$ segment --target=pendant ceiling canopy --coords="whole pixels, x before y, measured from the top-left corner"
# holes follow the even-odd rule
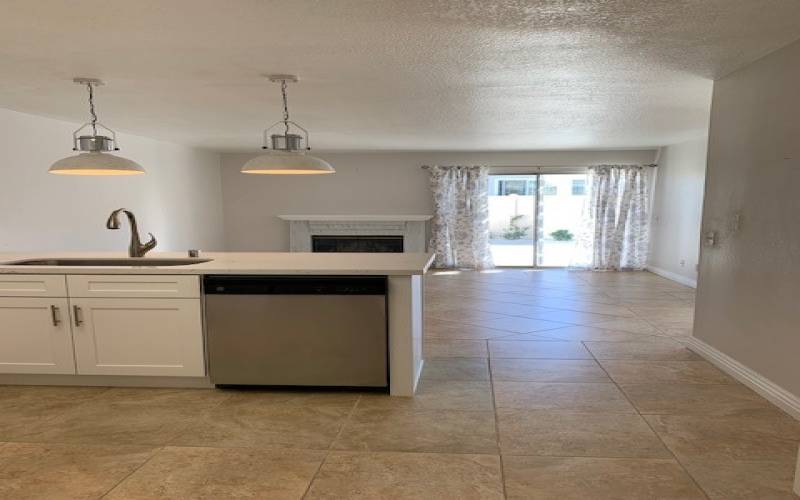
[[[287,87],[288,82],[298,82],[296,75],[269,75],[270,81],[281,84],[281,91],[283,103],[283,119],[264,130],[263,135],[264,142],[262,148],[269,151],[246,162],[240,172],[251,174],[288,174],[292,175],[327,174],[335,173],[334,168],[324,160],[307,154],[310,149],[307,130],[290,119],[288,110]],[[283,126],[283,133],[269,133],[278,126]]]
[[[74,82],[86,86],[88,90],[89,108],[91,120],[82,126],[73,133],[73,151],[79,151],[79,154],[56,161],[49,169],[49,173],[65,175],[102,176],[134,175],[146,173],[138,163],[128,159],[108,153],[108,151],[119,151],[115,132],[99,123],[94,104],[94,88],[104,83],[100,80],[88,78],[74,78]],[[81,135],[86,128],[90,130],[90,135]],[[102,131],[109,135],[103,135],[98,132]]]

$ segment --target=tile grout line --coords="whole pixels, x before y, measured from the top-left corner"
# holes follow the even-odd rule
[[[496,438],[497,449],[500,463],[500,476],[503,498],[507,500],[507,491],[505,475],[505,465],[503,457],[502,449],[500,445],[500,435],[499,420],[495,395],[494,384],[494,378],[492,370],[492,359],[489,350],[488,339],[486,340],[487,348],[487,364],[492,402],[492,406],[494,418],[494,427]]]
[[[575,309],[552,309],[546,313],[568,313],[587,314],[606,317],[598,321],[610,321],[622,318],[635,318],[640,319],[638,315],[627,306],[621,306],[617,305],[614,307],[622,307],[632,314],[628,315],[615,315]],[[555,323],[560,323],[564,326],[558,326],[550,329],[556,329],[571,326],[579,326],[583,324],[560,320],[556,320],[527,316],[523,314],[513,314],[488,310],[474,309],[482,313],[498,315],[509,318],[518,318]],[[455,314],[465,309],[454,309],[447,312],[443,311],[433,311],[430,317],[435,320],[442,321],[455,322],[445,317],[451,314]],[[526,307],[543,307],[529,304],[515,304]],[[463,323],[475,326],[484,326],[477,323],[471,323],[464,321]],[[493,327],[484,327],[491,329]]]
[[[672,449],[667,445],[659,434],[655,430],[650,423],[631,400],[622,388],[612,376],[608,372],[601,362],[588,347],[584,347],[591,355],[595,361],[606,374],[606,375],[631,406],[639,417],[656,437],[662,445],[672,456],[675,461],[691,480],[692,482],[705,497],[710,500],[708,493],[700,485],[695,478],[678,458]]]
[[[336,434],[325,451],[325,455],[317,467],[310,479],[301,499],[305,499],[310,492],[312,486],[322,468],[325,464],[331,453],[334,445],[339,438],[355,412],[363,396],[359,395],[355,402],[342,423]]]
[[[344,421],[338,430],[336,435],[328,447],[329,451],[333,450],[333,446],[340,437],[344,430],[347,425],[356,411],[364,395],[359,395],[356,401],[348,413],[344,420]]]
[[[167,447],[172,446],[168,444],[183,433],[178,431],[172,438],[166,440],[166,444],[156,447],[154,453],[141,464],[108,489],[108,490],[99,497],[99,499],[105,498],[115,489],[141,469]],[[228,394],[226,398],[220,398],[220,401],[215,404],[210,406],[203,411],[203,413],[209,412],[220,406],[226,401],[232,398],[232,394]]]
[[[111,492],[117,488],[124,482],[140,470],[148,463],[158,454],[163,451],[166,446],[157,447],[153,454],[146,459],[145,461],[122,478],[116,483],[112,486],[104,493],[97,498],[102,499],[107,497]]]
[[[561,323],[561,326],[532,331],[520,332],[513,332],[508,335],[504,335],[492,338],[502,338],[515,335],[526,334],[536,335],[537,334],[547,335],[543,332],[548,332],[561,329],[577,327],[586,327],[595,328],[612,331],[618,331],[645,336],[655,336],[673,338],[656,325],[644,317],[641,316],[629,306],[616,305],[626,310],[631,314],[627,316],[610,315],[585,311],[573,310],[553,310],[556,311],[564,311],[581,314],[590,314],[602,316],[607,316],[609,321],[616,319],[635,319],[643,322],[655,330],[655,334],[647,333],[647,334],[603,327],[601,322],[601,326],[597,326],[593,323],[577,323],[536,318],[528,316],[479,310],[488,314],[494,314],[509,318],[521,318],[556,323]],[[462,325],[478,327],[498,331],[509,331],[466,321],[455,321],[451,319],[438,316],[435,314],[430,318],[439,321],[443,321],[457,325]],[[477,340],[475,339],[462,339],[465,340]],[[446,339],[448,337],[436,337]],[[529,306],[532,307],[541,307],[539,306]]]
[[[657,333],[654,335],[660,338],[667,339],[685,345],[685,341],[680,337],[676,337],[668,334],[664,331],[658,326],[649,320],[641,316],[635,311],[632,311],[636,318],[644,322],[653,328]],[[694,326],[692,321],[692,331]],[[694,307],[694,302],[691,306]]]
[[[307,485],[301,497],[300,496],[301,500],[306,498],[310,492],[312,486],[318,475],[328,458],[330,454],[330,449],[326,451],[325,455],[322,459],[309,480]]]

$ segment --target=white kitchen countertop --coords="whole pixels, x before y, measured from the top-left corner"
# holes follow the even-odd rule
[[[11,261],[34,259],[73,258],[124,258],[128,255],[123,252],[16,252],[12,253],[0,253],[0,274],[148,274],[195,275],[218,274],[319,275],[421,275],[427,271],[433,260],[434,253],[340,253],[268,252],[201,252],[200,258],[214,259],[206,263],[176,266],[52,266],[6,265]],[[147,258],[184,258],[188,255],[183,252],[150,252]]]

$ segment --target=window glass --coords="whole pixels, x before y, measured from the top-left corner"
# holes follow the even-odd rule
[[[569,265],[582,227],[581,223],[588,182],[585,174],[502,174],[490,176],[489,199],[489,233],[491,249],[495,264],[499,266],[541,267],[560,267]],[[537,191],[537,184],[543,188]]]
[[[527,183],[523,180],[518,180],[506,180],[502,181],[502,186],[501,195],[509,195],[513,194],[520,195],[525,195],[526,187]]]
[[[572,195],[581,196],[585,195],[586,187],[586,181],[583,179],[573,179],[572,182],[572,190],[571,188]]]

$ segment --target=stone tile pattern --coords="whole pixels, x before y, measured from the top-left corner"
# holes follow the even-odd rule
[[[680,339],[691,334],[694,291],[648,273],[593,273],[558,270],[497,270],[490,272],[431,273],[426,279],[425,329],[425,367],[417,398],[391,398],[383,394],[302,391],[144,389],[0,386],[0,498],[151,499],[287,498],[440,499],[591,499],[646,498],[675,499],[791,499],[792,476],[800,435],[800,424],[684,347]]]

